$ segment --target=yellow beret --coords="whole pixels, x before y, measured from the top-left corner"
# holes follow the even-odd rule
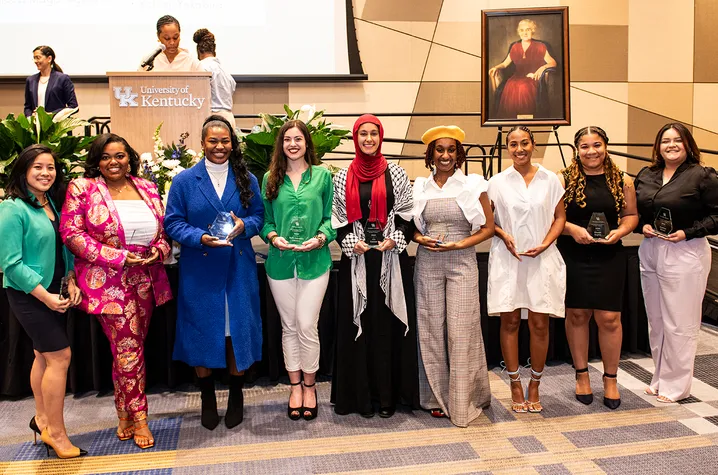
[[[444,125],[431,128],[424,133],[421,139],[424,144],[428,144],[440,138],[453,138],[459,142],[463,142],[465,138],[465,132],[460,128],[456,126],[442,126]]]

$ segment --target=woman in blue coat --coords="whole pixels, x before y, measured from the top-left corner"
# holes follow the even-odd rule
[[[230,373],[230,389],[225,424],[229,429],[242,422],[244,371],[261,358],[262,337],[258,281],[254,253],[250,240],[263,226],[263,204],[257,180],[248,170],[240,152],[238,140],[226,119],[214,114],[205,120],[202,131],[202,146],[205,158],[193,167],[181,173],[174,179],[169,193],[165,224],[167,234],[182,245],[180,267],[176,335],[173,358],[194,366],[199,380],[202,402],[201,424],[212,431],[219,423],[212,368],[228,368]],[[234,224],[225,239],[220,239],[211,227],[219,213],[229,213]]]

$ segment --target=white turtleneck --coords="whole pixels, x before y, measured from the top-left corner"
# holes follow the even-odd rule
[[[229,160],[228,160],[221,164],[216,164],[206,159],[205,160],[205,165],[211,182],[221,201],[225,189],[228,175],[229,164]]]

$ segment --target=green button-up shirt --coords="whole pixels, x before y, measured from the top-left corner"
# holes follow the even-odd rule
[[[336,232],[331,225],[331,217],[333,198],[333,183],[331,174],[325,167],[312,166],[303,173],[300,184],[296,190],[289,177],[285,176],[276,199],[269,201],[265,193],[269,172],[264,175],[262,186],[262,194],[265,213],[264,225],[260,233],[261,238],[268,242],[267,235],[273,231],[288,240],[289,232],[293,221],[299,218],[301,222],[301,237],[304,242],[320,232],[328,238],[324,247],[307,252],[282,251],[270,245],[268,258],[265,264],[266,274],[274,280],[283,280],[295,277],[295,268],[297,277],[304,280],[314,279],[322,275],[332,268],[332,262],[328,244],[336,238]]]

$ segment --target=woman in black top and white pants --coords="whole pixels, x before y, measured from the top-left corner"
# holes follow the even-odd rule
[[[702,313],[702,303],[711,266],[711,252],[705,236],[718,233],[718,178],[715,169],[700,165],[700,152],[689,130],[679,122],[664,125],[657,135],[653,149],[653,164],[641,170],[635,180],[640,221],[638,227],[645,237],[639,249],[641,279],[650,329],[649,335],[652,355],[655,366],[654,376],[645,393],[658,396],[658,401],[670,403],[686,398],[690,395],[694,362]]]

